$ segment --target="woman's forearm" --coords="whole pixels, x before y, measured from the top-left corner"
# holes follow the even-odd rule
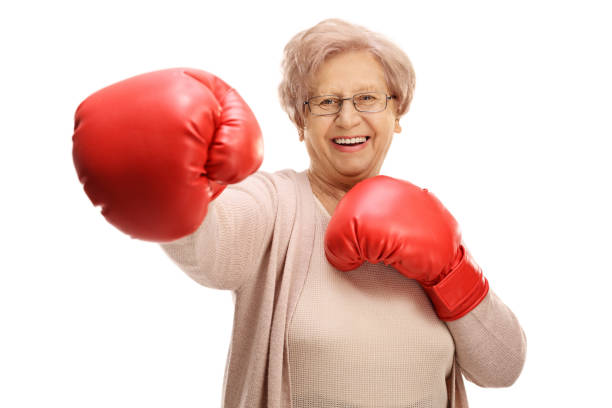
[[[482,387],[508,387],[516,381],[522,370],[526,355],[526,336],[516,317],[490,288],[489,293],[477,307],[460,319],[446,323],[454,339],[458,363],[467,379],[472,382]]]

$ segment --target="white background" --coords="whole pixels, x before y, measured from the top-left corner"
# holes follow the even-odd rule
[[[214,72],[236,88],[253,109],[264,132],[265,154],[262,170],[304,169],[309,165],[305,148],[279,105],[277,95],[283,46],[294,34],[328,17],[339,17],[386,34],[411,56],[418,79],[412,110],[402,120],[403,132],[396,137],[381,173],[413,181],[435,193],[460,222],[468,247],[485,272],[493,289],[518,317],[528,337],[527,361],[520,379],[509,389],[484,389],[466,382],[471,407],[608,406],[612,339],[605,330],[610,320],[611,149],[611,15],[601,1],[423,2],[302,1],[293,3],[176,1],[110,1],[102,2],[26,1],[0,6],[1,164],[0,407],[219,407],[233,312],[230,293],[201,287],[180,271],[155,244],[135,241],[111,227],[88,201],[76,176],[70,153],[74,110],[86,96],[104,86],[140,73],[183,65]]]

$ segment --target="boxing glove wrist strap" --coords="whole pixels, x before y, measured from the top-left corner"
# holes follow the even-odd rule
[[[488,292],[489,287],[488,282],[481,270],[464,247],[460,246],[463,255],[457,266],[452,270],[439,282],[433,285],[423,285],[424,290],[428,295],[433,304],[440,319],[446,321],[451,321],[461,318],[477,306],[484,298]]]

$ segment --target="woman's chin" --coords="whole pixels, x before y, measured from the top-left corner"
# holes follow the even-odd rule
[[[344,178],[351,181],[357,182],[365,179],[370,177],[371,169],[368,167],[362,165],[360,166],[343,166],[337,169],[339,174]]]

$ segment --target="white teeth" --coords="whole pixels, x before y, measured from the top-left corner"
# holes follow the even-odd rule
[[[356,137],[354,138],[339,138],[333,139],[334,142],[340,144],[353,144],[357,143],[366,142],[366,137]]]

